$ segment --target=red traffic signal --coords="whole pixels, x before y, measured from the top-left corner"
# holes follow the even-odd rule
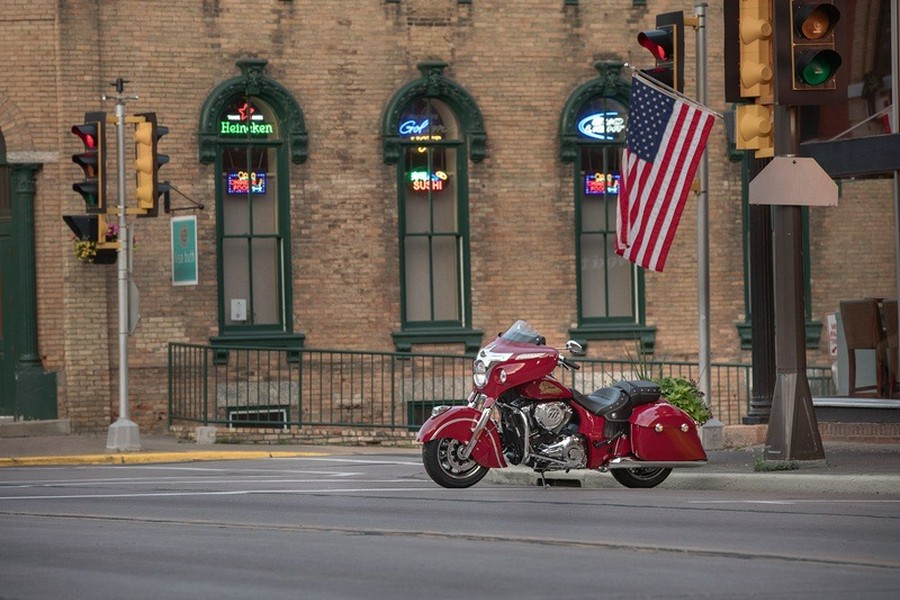
[[[82,196],[88,213],[102,213],[106,211],[105,176],[106,147],[105,134],[106,114],[102,112],[91,112],[85,114],[85,123],[72,125],[71,130],[81,141],[84,147],[84,152],[73,154],[72,161],[81,167],[83,172],[83,180],[74,182],[72,188]]]
[[[661,29],[655,29],[650,31],[641,32],[637,38],[640,45],[648,49],[658,61],[668,61],[672,59],[673,43],[672,35],[670,31]]]
[[[638,43],[652,54],[656,63],[655,68],[641,70],[645,75],[667,86],[683,93],[684,85],[684,15],[682,11],[660,14],[656,16],[656,29],[640,32],[637,37]]]

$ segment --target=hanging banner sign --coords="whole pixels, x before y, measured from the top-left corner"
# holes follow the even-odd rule
[[[193,216],[173,217],[171,221],[171,242],[172,258],[171,262],[173,286],[198,285],[197,230],[197,218]]]

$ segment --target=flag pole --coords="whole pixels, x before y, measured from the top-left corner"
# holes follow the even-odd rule
[[[698,268],[697,272],[698,284],[698,387],[708,407],[711,401],[710,369],[711,365],[710,328],[709,259],[708,164],[708,149],[704,147],[698,171],[700,188],[697,197],[697,224]],[[695,1],[695,14],[697,19],[696,34],[696,72],[697,100],[704,108],[708,102],[707,93],[707,67],[706,2],[699,0]],[[704,445],[707,449],[719,449],[723,446],[722,434],[724,425],[715,418],[703,425],[702,434]]]

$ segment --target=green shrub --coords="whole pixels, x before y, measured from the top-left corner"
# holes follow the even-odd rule
[[[703,399],[703,394],[698,388],[694,381],[679,377],[659,377],[651,380],[659,385],[663,396],[673,405],[683,410],[701,425],[712,417],[711,412]]]

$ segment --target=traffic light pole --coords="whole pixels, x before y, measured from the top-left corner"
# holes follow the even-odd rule
[[[129,306],[129,274],[131,259],[131,245],[128,233],[126,218],[125,130],[126,121],[125,104],[126,99],[137,99],[136,96],[127,97],[123,94],[125,81],[120,78],[116,80],[117,152],[118,200],[118,226],[119,256],[117,262],[118,304],[119,380],[119,417],[108,429],[107,449],[120,451],[124,450],[133,451],[141,449],[138,425],[129,419],[128,391],[129,387],[128,360]]]
[[[783,460],[824,460],[824,452],[815,414],[806,371],[805,318],[802,284],[802,206],[798,205],[773,205],[773,233],[776,379],[763,459],[776,461]],[[779,156],[795,155],[797,143],[795,128],[797,107],[775,105],[775,153]]]

